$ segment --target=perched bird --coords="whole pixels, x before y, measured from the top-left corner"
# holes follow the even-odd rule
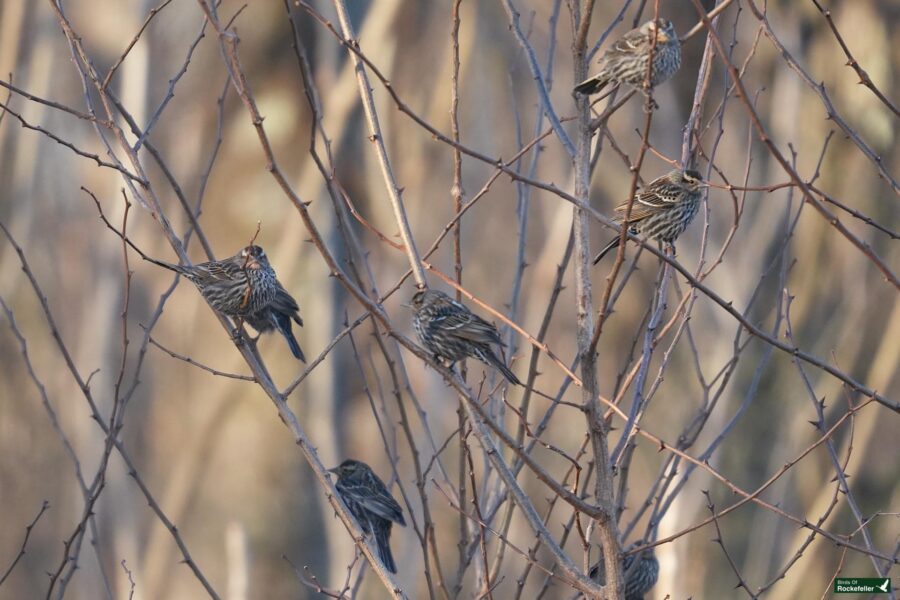
[[[652,181],[642,190],[636,194],[627,223],[632,234],[642,233],[661,242],[672,244],[692,221],[699,207],[701,194],[700,189],[706,185],[697,171],[691,170],[680,171],[676,169]],[[597,263],[611,250],[618,246],[620,239],[618,235],[601,250],[593,260],[593,264]],[[619,213],[614,219],[622,224],[627,208],[627,202],[614,209]]]
[[[663,19],[649,21],[625,34],[606,50],[599,60],[599,69],[598,73],[574,87],[574,92],[587,95],[599,92],[609,83],[626,83],[641,89],[646,78],[648,58],[651,52],[652,38],[656,37],[656,44],[653,48],[653,65],[650,76],[650,88],[654,87],[673,76],[679,69],[681,62],[681,44],[671,22]]]
[[[642,600],[647,592],[656,584],[659,573],[659,563],[652,549],[636,554],[632,554],[625,556],[622,567],[622,573],[625,578],[624,591],[624,600]],[[601,554],[600,561],[590,569],[589,576],[600,584],[605,586],[605,563]],[[636,558],[640,561],[635,565]]]
[[[518,385],[523,385],[512,371],[492,351],[491,344],[503,345],[495,326],[474,314],[464,305],[452,299],[441,291],[428,289],[416,292],[412,299],[412,306],[415,311],[414,326],[421,342],[438,360],[446,358],[451,364],[469,357],[473,357],[499,370],[509,382]]]
[[[391,551],[389,541],[392,523],[397,523],[402,526],[406,525],[402,509],[398,503],[391,495],[382,481],[366,463],[349,459],[344,461],[338,466],[328,470],[337,475],[336,490],[354,517],[365,534],[374,536],[380,560],[390,572],[397,573],[396,566]]]
[[[148,261],[181,274],[193,282],[210,305],[219,312],[229,317],[244,318],[265,308],[274,300],[279,287],[274,270],[269,263],[265,253],[261,247],[253,245],[245,248],[230,258],[188,266],[184,265],[174,265],[146,257]]]
[[[299,314],[299,307],[296,301],[283,287],[276,279],[276,295],[270,304],[261,310],[246,316],[243,320],[261,334],[276,330],[284,336],[294,357],[305,363],[305,357],[293,333],[292,320],[302,327],[303,321]]]

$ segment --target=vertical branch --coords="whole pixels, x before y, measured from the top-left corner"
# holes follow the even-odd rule
[[[598,520],[597,529],[606,566],[606,590],[616,590],[609,597],[617,598],[621,585],[621,573],[618,560],[619,544],[614,521],[611,517],[614,508],[613,483],[607,444],[607,426],[602,417],[602,409],[598,401],[599,389],[596,370],[596,356],[592,343],[593,326],[592,311],[592,293],[590,276],[589,215],[582,207],[574,206],[573,213],[575,296],[576,297],[578,357],[580,361],[582,388],[582,409],[586,416],[596,472],[595,485],[595,501],[606,517]],[[575,100],[577,112],[576,133],[576,153],[574,159],[574,195],[582,206],[589,206],[591,163],[591,123],[590,102],[587,96],[577,95]],[[585,80],[587,72],[587,55],[586,38],[594,2],[588,0],[579,16],[573,9],[577,32],[572,49],[573,55],[574,81]]]
[[[458,461],[458,486],[459,506],[464,509],[459,516],[458,564],[455,584],[453,588],[453,597],[457,596],[461,590],[465,571],[467,566],[466,552],[469,542],[469,523],[465,513],[467,491],[466,460],[468,453],[466,417],[464,405],[465,399],[460,395],[457,410],[460,449]],[[461,0],[454,0],[452,8],[450,37],[452,47],[451,98],[449,114],[452,138],[455,142],[460,143],[459,112],[459,88],[460,54],[459,37]],[[462,153],[457,147],[453,149],[453,181],[451,192],[455,215],[461,214],[465,193],[462,182]],[[461,217],[454,222],[452,234],[454,270],[456,282],[461,286],[463,269],[461,251]],[[462,379],[466,378],[465,361],[460,366]],[[456,291],[456,299],[461,301],[461,291]],[[472,492],[474,503],[476,493],[473,482]]]
[[[460,61],[459,33],[460,25],[460,8],[461,0],[454,0],[452,12],[452,26],[451,30],[452,54],[451,93],[450,121],[452,138],[456,143],[460,143],[459,112],[459,83]],[[453,170],[453,185],[451,192],[454,203],[454,210],[456,214],[460,214],[465,193],[462,183],[462,154],[458,147],[453,150],[454,165]],[[453,250],[456,280],[458,284],[462,285],[461,234],[461,221],[457,220],[453,227]],[[460,293],[457,291],[457,300],[461,299]]]
[[[633,439],[632,432],[645,408],[645,403],[648,399],[643,392],[652,356],[654,345],[654,338],[667,305],[666,301],[669,277],[669,264],[664,262],[660,265],[660,275],[658,281],[658,290],[654,303],[653,311],[645,332],[639,369],[634,385],[634,395],[625,426],[611,456],[611,461],[619,470],[619,494],[616,518],[618,519],[624,509],[624,500],[627,489],[627,483],[625,475],[628,471],[629,465],[635,446]]]
[[[362,61],[356,52],[350,51],[350,57],[355,66],[359,88],[365,115],[370,131],[369,139],[374,145],[394,213],[407,256],[417,287],[421,288],[428,287],[425,275],[413,237],[401,195],[402,191],[396,182],[384,142],[369,80]],[[359,46],[344,0],[333,0],[343,35],[353,47],[358,50]]]
[[[576,152],[576,148],[562,127],[561,122],[554,110],[551,102],[545,80],[532,47],[528,42],[522,30],[519,22],[520,16],[510,0],[505,0],[504,4],[510,23],[510,27],[526,56],[541,102],[543,110],[551,124],[555,133],[567,154],[574,157]],[[589,16],[593,4],[593,0],[589,0],[586,12]]]
[[[681,160],[682,169],[692,168],[692,157],[695,139],[698,134],[698,124],[702,116],[702,107],[709,86],[710,74],[710,65],[714,51],[712,37],[707,35],[696,83],[694,98],[689,118],[683,129],[683,138]],[[713,21],[714,28],[718,23],[718,15]],[[704,190],[704,194],[709,193]]]
[[[463,433],[463,440],[464,444],[462,451],[468,467],[468,471],[472,493],[472,502],[474,514],[476,515],[480,529],[478,537],[480,543],[481,557],[484,564],[484,575],[483,592],[480,592],[479,598],[487,597],[489,600],[493,600],[491,578],[491,572],[488,562],[487,545],[485,532],[484,519],[481,509],[477,491],[474,463],[472,457],[471,450],[466,441],[467,433]],[[462,510],[466,508],[461,505]]]

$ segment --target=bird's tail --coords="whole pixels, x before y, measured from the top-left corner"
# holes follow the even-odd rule
[[[593,258],[592,264],[596,265],[604,256],[612,250],[618,247],[621,239],[618,235],[613,239]]]
[[[580,83],[574,88],[574,92],[578,94],[587,95],[593,94],[601,91],[608,83],[608,79],[604,76],[596,75]]]
[[[382,525],[373,526],[373,532],[375,539],[380,560],[391,573],[397,573],[396,566],[390,547],[389,535],[390,533],[390,524],[388,521],[386,526]]]
[[[479,357],[486,363],[498,369],[507,380],[514,385],[525,386],[502,360],[501,360],[488,348],[482,350]]]
[[[304,363],[306,363],[305,357],[294,335],[290,319],[288,316],[282,313],[275,313],[274,318],[275,323],[279,331],[285,339],[294,357]]]
[[[287,332],[283,334],[287,342],[289,347],[294,357],[299,360],[305,364],[306,362],[305,357],[295,337],[292,332]]]

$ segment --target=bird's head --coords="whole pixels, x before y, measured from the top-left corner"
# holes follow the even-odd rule
[[[258,269],[268,265],[268,260],[265,251],[260,246],[252,245],[243,249],[240,254],[241,259],[244,261],[244,267],[247,269]]]
[[[708,184],[704,182],[701,175],[697,170],[688,169],[678,173],[683,187],[692,192],[696,191],[702,187],[706,187]]]
[[[362,462],[351,459],[347,459],[338,466],[328,469],[328,471],[336,474],[339,479],[353,478],[363,473],[368,467]]]
[[[665,44],[678,39],[673,25],[670,20],[662,19],[648,21],[642,28],[647,35],[656,34],[657,44]]]
[[[423,289],[417,291],[413,296],[411,300],[411,305],[414,310],[418,310],[427,305],[429,305],[439,300],[446,295],[437,290],[427,289]]]

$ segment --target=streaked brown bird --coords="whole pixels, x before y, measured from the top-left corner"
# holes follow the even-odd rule
[[[183,275],[195,284],[203,296],[214,309],[226,316],[244,320],[261,334],[277,329],[285,338],[293,355],[305,363],[305,358],[293,333],[291,320],[302,326],[297,303],[278,281],[274,270],[271,266],[264,250],[260,246],[252,245],[243,249],[237,254],[224,260],[201,263],[190,266],[170,264],[144,256],[146,260]]]
[[[402,508],[389,492],[383,482],[368,465],[360,461],[347,459],[338,466],[328,470],[337,475],[336,490],[365,534],[374,536],[380,560],[390,572],[397,573],[396,565],[391,552],[389,540],[393,522],[405,527]]]
[[[262,247],[253,245],[245,248],[230,258],[202,263],[190,266],[170,264],[147,257],[153,263],[181,274],[188,278],[198,289],[210,305],[219,312],[229,317],[242,318],[262,310],[274,300],[277,289],[276,275]]]
[[[676,169],[654,180],[636,194],[627,223],[629,230],[632,234],[642,233],[663,243],[672,244],[693,220],[699,207],[701,195],[700,189],[707,185],[697,171]],[[593,264],[597,264],[610,250],[618,247],[621,238],[617,235],[594,257]],[[623,222],[628,203],[624,203],[615,209],[617,214],[614,220],[619,223]]]
[[[490,366],[496,367],[511,384],[522,385],[520,381],[501,359],[494,354],[491,344],[504,345],[495,326],[473,313],[464,305],[454,300],[441,291],[430,289],[417,291],[412,298],[412,306],[415,311],[414,327],[421,342],[438,360],[445,359],[452,364],[469,357],[473,357]]]
[[[622,571],[625,578],[624,593],[625,600],[642,600],[647,592],[656,584],[659,573],[659,563],[652,549],[636,554],[631,554],[624,557]],[[605,585],[605,563],[601,555],[600,560],[589,570],[589,576],[601,585]],[[635,565],[636,558],[640,561]]]
[[[650,87],[652,88],[670,78],[677,72],[681,64],[681,44],[671,22],[663,18],[649,21],[625,34],[606,50],[599,60],[599,72],[576,86],[574,92],[587,95],[599,92],[609,83],[625,83],[638,88],[642,88],[647,74],[648,59],[651,52],[652,41],[655,35],[656,44],[653,50],[653,64],[650,75]]]
[[[292,321],[302,328],[303,322],[299,314],[299,307],[296,301],[283,287],[276,279],[276,292],[274,298],[270,304],[261,310],[246,316],[244,321],[261,334],[276,330],[284,337],[294,357],[305,363],[305,357],[299,344],[293,333]]]

